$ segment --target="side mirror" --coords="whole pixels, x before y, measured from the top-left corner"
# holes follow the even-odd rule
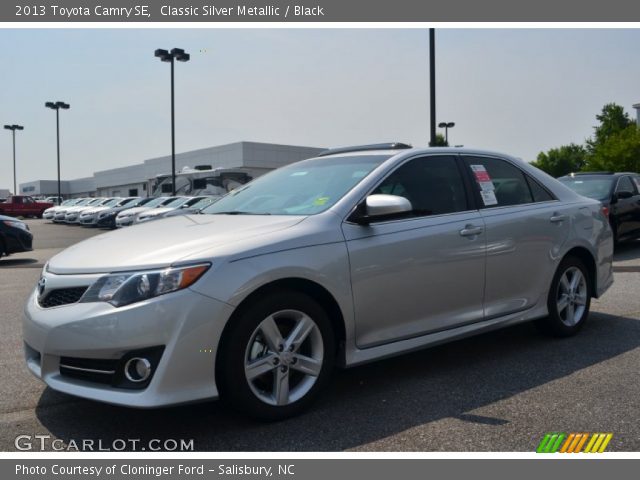
[[[404,197],[395,195],[379,194],[374,194],[367,197],[364,203],[361,207],[360,212],[353,220],[357,223],[362,224],[369,224],[372,220],[383,219],[386,217],[393,217],[404,214],[410,213],[413,209],[411,202]]]
[[[621,192],[616,192],[615,197],[618,199],[627,199],[632,197],[633,195],[633,193],[629,191],[619,191]]]

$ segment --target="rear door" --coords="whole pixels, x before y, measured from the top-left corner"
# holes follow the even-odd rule
[[[486,156],[464,156],[465,163],[472,178],[475,190],[481,206],[480,211],[485,223],[487,248],[486,279],[484,310],[487,319],[526,310],[532,307],[539,301],[546,301],[546,296],[559,254],[569,234],[571,218],[569,208],[558,201],[541,185],[508,159]]]
[[[349,254],[356,323],[356,342],[360,349],[434,332],[481,320],[483,316],[485,249],[484,222],[468,194],[468,182],[463,175],[463,167],[458,156],[430,155],[408,160],[394,171],[371,192],[402,196],[412,202],[413,210],[409,216],[362,225],[345,222],[343,228]]]

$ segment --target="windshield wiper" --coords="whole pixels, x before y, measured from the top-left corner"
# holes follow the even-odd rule
[[[260,213],[256,212],[238,211],[224,211],[222,212],[213,212],[213,214],[228,215],[271,215],[271,213]]]

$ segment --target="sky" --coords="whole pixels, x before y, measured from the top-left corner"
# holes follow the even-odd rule
[[[60,112],[62,179],[81,178],[101,170],[134,164],[149,158],[170,154],[170,67],[152,56],[155,48],[183,48],[192,55],[189,63],[176,63],[176,152],[245,140],[322,147],[400,141],[423,147],[429,140],[429,111],[428,30],[424,29],[18,29],[0,29],[0,123],[25,125],[25,130],[17,133],[17,182],[56,178],[55,112],[44,107],[45,101],[66,101],[72,109]],[[449,132],[450,143],[504,152],[532,161],[540,151],[571,142],[581,143],[592,134],[596,115],[605,103],[616,102],[636,117],[631,105],[640,101],[640,64],[637,53],[640,42],[640,30],[572,29],[440,29],[436,30],[437,120],[457,123]],[[11,132],[4,130],[0,140],[0,189],[13,187]]]

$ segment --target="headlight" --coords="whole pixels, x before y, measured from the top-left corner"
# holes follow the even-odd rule
[[[210,263],[191,266],[171,268],[156,270],[105,275],[92,284],[79,302],[85,303],[90,302],[107,302],[118,307],[141,301],[186,288],[195,283],[210,267]]]
[[[28,226],[24,223],[19,221],[10,220],[6,220],[2,222],[7,226],[14,227],[27,231],[29,230]]]

